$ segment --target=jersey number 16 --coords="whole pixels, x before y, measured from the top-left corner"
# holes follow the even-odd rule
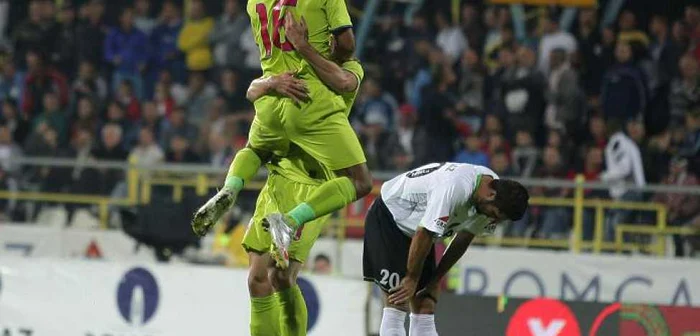
[[[269,24],[267,12],[267,7],[262,3],[258,3],[256,6],[256,11],[260,20],[261,30],[261,37],[265,51],[265,57],[271,56],[272,44],[283,51],[291,51],[295,49],[290,42],[286,41],[282,44],[281,40],[280,31],[284,24],[284,17],[281,16],[282,8],[286,6],[289,7],[296,7],[297,3],[297,0],[279,0],[272,10],[273,28],[273,36],[270,40],[269,28]]]

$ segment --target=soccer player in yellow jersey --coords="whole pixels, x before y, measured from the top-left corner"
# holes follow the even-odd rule
[[[292,143],[336,174],[326,181],[284,213],[268,214],[265,219],[272,237],[273,258],[283,268],[287,267],[289,260],[288,249],[294,233],[306,223],[331,213],[368,194],[372,188],[371,178],[361,146],[347,118],[346,112],[348,107],[343,98],[319,78],[324,68],[317,63],[322,60],[332,59],[342,64],[349,59],[354,50],[354,36],[352,32],[350,19],[344,0],[249,0],[247,7],[256,41],[260,49],[263,79],[289,72],[295,72],[297,78],[303,80],[308,90],[302,99],[294,99],[274,93],[255,100],[256,115],[251,127],[248,146],[237,153],[232,163],[223,188],[196,213],[192,224],[195,232],[202,236],[234,202],[244,183],[253,178],[262,164],[269,162],[272,157],[286,157]],[[304,18],[308,33],[298,44],[305,43],[304,53],[293,44],[285,34],[285,20],[292,17]],[[328,41],[333,34],[337,45],[332,54]],[[311,51],[316,56],[309,59]]]
[[[270,173],[268,179],[257,200],[255,213],[246,232],[242,244],[248,253],[250,266],[248,284],[251,301],[251,336],[273,336],[278,335],[299,336],[306,335],[308,317],[303,296],[296,283],[296,277],[329,216],[325,215],[309,222],[303,230],[298,230],[289,248],[289,267],[284,269],[275,267],[270,254],[271,236],[264,220],[269,214],[289,211],[313,194],[323,183],[336,177],[335,173],[296,145],[291,144],[285,157],[273,157],[267,166]],[[343,63],[342,67],[320,56],[318,52],[314,51],[309,56],[314,67],[318,67],[319,77],[332,89],[340,93],[346,108],[343,112],[346,119],[355,100],[364,72],[358,61],[352,60]],[[248,90],[248,99],[254,102],[271,95],[283,95],[299,102],[306,98],[306,83],[290,73],[255,79]],[[288,37],[301,49],[307,48],[306,39],[306,26],[293,20],[287,22]]]

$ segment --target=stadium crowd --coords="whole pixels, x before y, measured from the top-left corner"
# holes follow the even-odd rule
[[[499,175],[567,179],[582,173],[586,179],[619,182],[697,185],[700,135],[700,6],[688,6],[681,17],[652,16],[647,24],[640,24],[633,11],[623,10],[614,24],[602,27],[599,9],[581,9],[569,30],[560,27],[559,14],[553,11],[527,23],[525,31],[515,29],[509,9],[464,3],[457,23],[447,11],[419,11],[406,21],[403,15],[381,15],[375,22],[362,59],[367,74],[350,118],[363,144],[371,169],[398,172],[432,161],[456,161],[490,166]],[[0,1],[0,27],[2,42],[0,89],[2,120],[0,127],[0,185],[8,190],[30,182],[43,191],[111,194],[124,177],[118,172],[87,169],[24,169],[13,162],[19,156],[48,156],[92,160],[127,160],[130,156],[141,163],[203,163],[226,168],[235,152],[246,144],[246,133],[255,111],[245,97],[248,82],[260,74],[259,51],[253,40],[243,0],[222,0],[222,8],[212,8],[210,1],[190,0],[191,7],[185,12],[180,1],[133,0],[133,7],[101,0],[68,1],[32,0],[23,2]],[[669,205],[669,220],[677,226],[699,221],[700,205],[693,195],[646,195],[622,188],[587,192],[589,196],[635,201],[653,198]],[[512,226],[510,234],[523,236],[530,223],[538,222],[537,234],[546,238],[567,234],[572,216],[566,208],[533,209],[526,221]],[[536,188],[532,194],[557,197],[569,195],[570,189]],[[26,6],[26,16],[16,17],[16,6]],[[587,238],[592,234],[591,214],[587,214]],[[611,219],[620,222],[629,213],[616,213]]]

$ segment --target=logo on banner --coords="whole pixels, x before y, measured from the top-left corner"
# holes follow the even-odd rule
[[[307,331],[312,330],[316,323],[317,323],[321,308],[318,294],[311,282],[301,277],[297,277],[297,284],[301,291],[305,301],[307,307],[308,315],[308,320]]]
[[[130,269],[122,278],[117,289],[117,306],[122,317],[130,324],[136,326],[141,326],[147,324],[154,316],[157,310],[159,302],[159,290],[157,282],[154,276],[145,268],[138,267]]]
[[[542,298],[528,301],[518,308],[509,322],[506,334],[508,336],[581,336],[579,325],[575,316],[565,303],[553,299]]]

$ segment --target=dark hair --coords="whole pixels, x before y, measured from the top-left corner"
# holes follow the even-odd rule
[[[513,180],[495,179],[490,184],[491,188],[496,191],[496,194],[494,202],[495,206],[513,222],[522,218],[528,206],[529,195],[527,189],[521,184]]]
[[[323,254],[319,254],[314,257],[314,262],[319,261],[324,261],[330,264],[330,259],[327,255]]]

